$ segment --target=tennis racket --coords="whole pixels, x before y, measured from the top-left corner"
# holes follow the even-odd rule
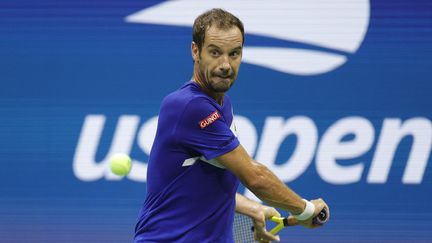
[[[275,216],[270,219],[270,220],[278,224],[272,228],[269,232],[274,235],[275,235],[282,229],[288,226],[290,226],[288,221],[288,217],[277,217]],[[324,208],[317,216],[313,218],[313,224],[318,225],[322,225],[327,222],[328,218],[328,214],[326,209]],[[252,231],[254,231],[254,227],[252,225]]]
[[[271,218],[271,222],[272,221],[278,224],[270,230],[270,233],[274,235],[278,233],[282,228],[289,226],[287,217],[277,217],[275,216]],[[313,218],[313,224],[318,225],[322,225],[327,222],[328,218],[328,214],[326,209],[324,208],[317,216]]]

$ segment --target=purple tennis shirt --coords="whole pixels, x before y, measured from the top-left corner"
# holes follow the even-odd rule
[[[239,181],[233,174],[213,159],[233,150],[240,144],[234,132],[234,128],[232,107],[229,97],[225,95],[223,105],[219,105],[216,101],[204,93],[197,83],[190,81],[178,90],[168,95],[162,102],[158,122],[157,132],[150,155],[147,174],[147,197],[141,209],[135,231],[135,242],[233,242],[232,229],[235,207],[235,195]]]

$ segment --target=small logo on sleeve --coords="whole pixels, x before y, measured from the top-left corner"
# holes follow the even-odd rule
[[[203,129],[208,126],[212,124],[214,122],[221,117],[221,116],[218,111],[215,111],[212,113],[207,117],[201,121],[199,123],[201,129]]]

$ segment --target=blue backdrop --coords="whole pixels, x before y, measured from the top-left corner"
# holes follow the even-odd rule
[[[430,95],[432,88],[432,3],[426,0],[326,1],[268,1],[232,2],[220,1],[221,5],[239,15],[245,21],[246,35],[244,59],[237,82],[229,93],[233,102],[240,139],[254,158],[270,167],[277,175],[305,198],[323,197],[332,209],[332,220],[320,230],[292,228],[281,231],[281,237],[287,242],[432,242],[431,174],[432,112]],[[218,6],[215,1],[86,1],[1,1],[0,9],[0,242],[131,242],[138,212],[146,193],[145,177],[148,154],[153,136],[160,102],[164,96],[190,79],[192,71],[190,20],[205,9]],[[132,172],[125,178],[114,177],[107,169],[108,156],[117,152],[129,153],[134,161]]]

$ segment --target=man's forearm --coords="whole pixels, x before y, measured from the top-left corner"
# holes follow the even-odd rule
[[[272,206],[284,209],[294,214],[298,214],[302,213],[305,207],[305,203],[300,196],[288,187],[275,175],[266,167],[258,162],[253,162],[255,178],[248,180],[248,185],[245,185],[248,189],[252,191],[256,196],[265,202]]]
[[[306,205],[304,201],[293,191],[289,188],[279,179],[265,166],[255,161],[249,156],[244,148],[240,144],[237,148],[226,154],[217,157],[217,161],[227,168],[239,178],[241,182],[259,198],[272,206],[284,209],[294,214],[298,214],[302,213]]]
[[[246,215],[250,217],[255,217],[256,213],[259,209],[261,206],[259,203],[249,199],[242,195],[238,193],[236,193],[236,207],[235,211],[238,213],[240,213]]]

